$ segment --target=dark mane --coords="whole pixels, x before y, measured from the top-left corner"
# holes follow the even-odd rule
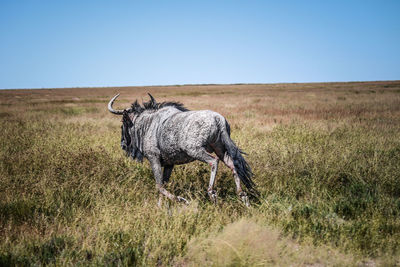
[[[136,114],[140,114],[145,111],[148,110],[157,110],[161,109],[165,107],[174,107],[179,110],[183,112],[190,111],[186,108],[185,108],[183,104],[179,102],[167,102],[157,103],[153,97],[149,94],[149,95],[151,99],[147,102],[143,102],[143,106],[139,104],[137,100],[131,105],[131,111]]]

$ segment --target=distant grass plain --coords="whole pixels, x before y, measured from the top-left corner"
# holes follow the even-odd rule
[[[221,266],[292,265],[300,266],[387,265],[400,265],[400,81],[375,82],[280,84],[200,85],[104,88],[80,88],[25,90],[0,90],[0,265],[96,265]],[[192,110],[211,109],[225,116],[231,125],[233,140],[245,151],[261,196],[259,200],[252,199],[252,206],[248,210],[237,198],[233,179],[229,170],[221,164],[216,185],[219,196],[219,205],[213,205],[208,199],[206,191],[210,172],[208,165],[198,162],[175,167],[168,189],[191,200],[190,206],[169,202],[160,209],[154,179],[148,163],[140,164],[125,157],[120,147],[120,117],[110,114],[106,107],[108,100],[117,93],[122,93],[114,107],[126,109],[135,99],[148,100],[147,91],[159,101],[179,101]]]

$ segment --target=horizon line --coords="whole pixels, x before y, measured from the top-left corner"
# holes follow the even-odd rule
[[[0,90],[34,90],[65,89],[80,89],[89,88],[87,89],[94,88],[118,88],[141,87],[168,87],[191,86],[218,86],[241,85],[264,85],[287,84],[312,84],[343,83],[357,83],[380,82],[400,82],[400,80],[353,80],[349,81],[328,81],[306,82],[275,82],[257,83],[259,82],[253,83],[249,82],[249,83],[244,82],[236,83],[197,83],[199,84],[193,83],[178,84],[150,85],[134,85],[112,86],[80,86],[58,87],[44,87],[22,88],[0,88]]]

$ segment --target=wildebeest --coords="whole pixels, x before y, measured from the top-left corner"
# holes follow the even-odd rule
[[[164,188],[164,184],[169,181],[174,165],[183,164],[197,160],[207,163],[211,166],[211,175],[208,190],[208,194],[213,202],[217,201],[217,192],[213,189],[219,160],[223,161],[232,171],[235,180],[237,193],[247,207],[249,204],[248,195],[241,189],[240,181],[250,190],[254,191],[255,185],[251,179],[252,175],[251,169],[243,157],[243,153],[230,138],[230,126],[224,117],[218,113],[208,110],[190,111],[178,102],[167,102],[157,103],[153,96],[149,94],[150,100],[140,105],[136,99],[129,109],[121,110],[115,110],[112,106],[119,93],[108,102],[108,109],[112,114],[122,115],[121,148],[126,151],[127,155],[141,162],[145,156],[149,161],[156,181],[157,188],[160,193],[159,205],[161,201],[161,194],[173,200],[189,203],[183,197],[175,196]]]

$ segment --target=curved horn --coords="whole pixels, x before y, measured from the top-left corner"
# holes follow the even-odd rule
[[[112,98],[108,104],[108,110],[112,113],[117,115],[121,115],[123,114],[123,110],[114,110],[112,107],[113,103],[115,100],[120,94],[115,95],[113,98]]]
[[[153,104],[153,105],[157,103],[153,96],[149,93],[148,92],[149,98],[150,96],[151,101]]]

